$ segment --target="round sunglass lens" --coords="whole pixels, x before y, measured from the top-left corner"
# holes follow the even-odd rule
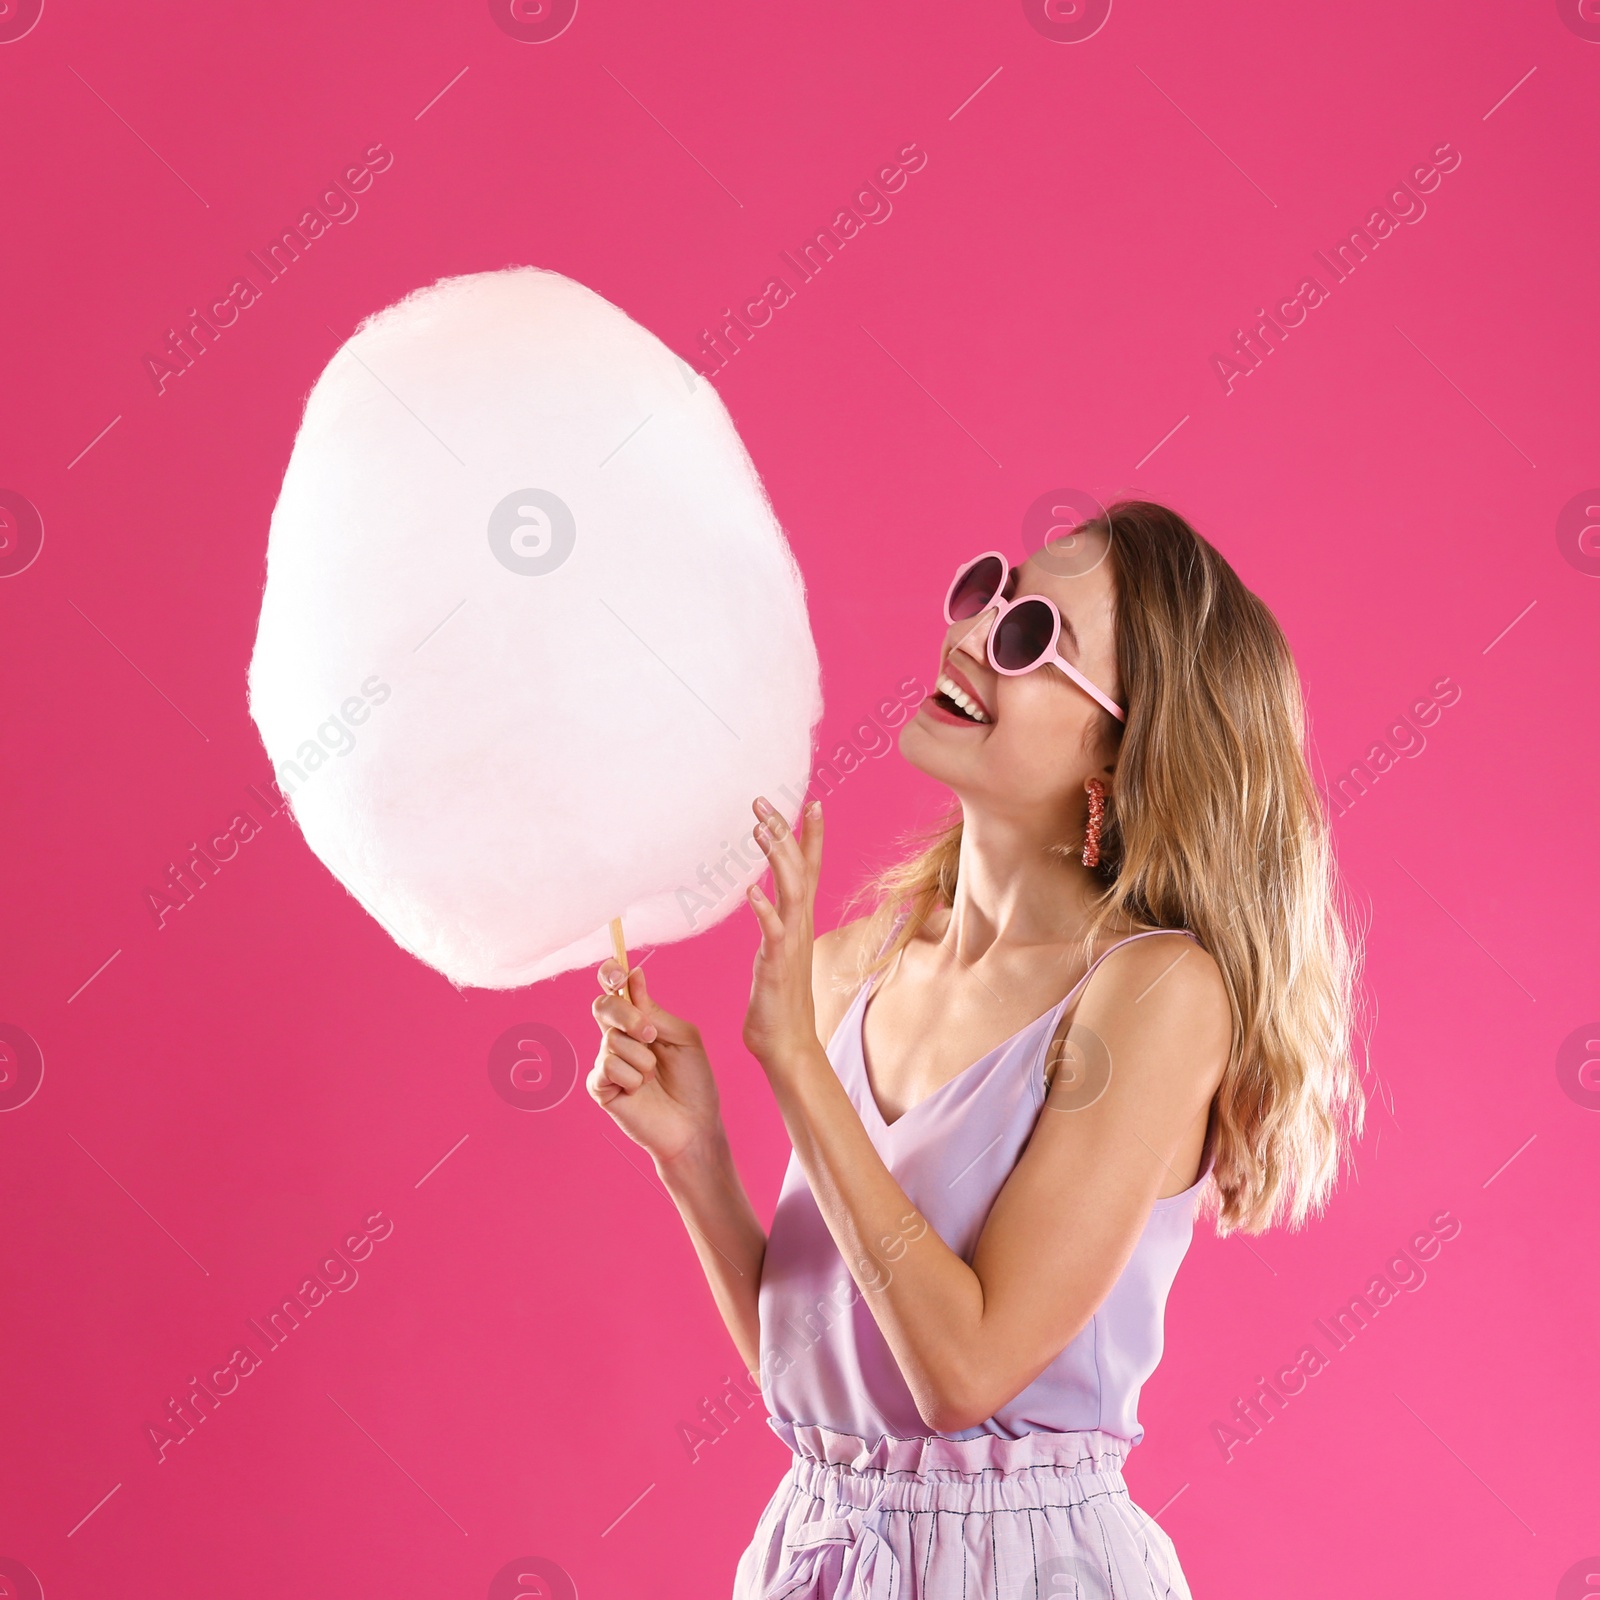
[[[1006,567],[997,557],[982,558],[957,578],[951,589],[947,604],[951,619],[957,621],[976,616],[989,606],[1000,592],[1005,581]]]
[[[1051,645],[1055,628],[1055,619],[1051,608],[1044,600],[1030,599],[1019,602],[1001,619],[992,636],[992,647],[996,664],[1004,671],[1017,671],[1037,663]]]

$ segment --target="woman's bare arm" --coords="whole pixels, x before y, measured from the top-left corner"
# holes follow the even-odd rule
[[[706,1149],[689,1152],[670,1162],[657,1162],[657,1170],[677,1206],[693,1242],[715,1302],[749,1375],[759,1375],[760,1345],[758,1298],[766,1239],[736,1167],[725,1135],[720,1128]]]
[[[624,1133],[653,1157],[656,1169],[683,1218],[721,1315],[749,1373],[757,1373],[759,1360],[758,1292],[766,1239],[734,1163],[721,1118],[714,1076],[697,1028],[653,1002],[642,968],[627,975],[626,993],[619,992],[624,974],[614,961],[600,969],[606,992],[594,1002],[593,1013],[602,1030],[600,1050],[586,1084],[593,1098],[607,1110]]]

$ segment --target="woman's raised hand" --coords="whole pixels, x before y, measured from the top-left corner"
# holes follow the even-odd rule
[[[604,993],[593,1002],[592,1012],[602,1031],[600,1049],[586,1083],[590,1095],[607,1111],[626,1135],[664,1165],[711,1143],[720,1128],[719,1098],[712,1070],[697,1028],[654,1003],[640,967],[627,974],[616,961],[607,961],[599,971]]]
[[[770,1073],[798,1063],[819,1050],[812,993],[812,967],[814,936],[814,902],[821,864],[823,825],[820,803],[812,802],[804,810],[798,836],[769,802],[760,797],[753,806],[758,822],[753,834],[771,865],[776,903],[754,885],[747,893],[763,936],[754,964],[751,996],[744,1027],[744,1043]]]

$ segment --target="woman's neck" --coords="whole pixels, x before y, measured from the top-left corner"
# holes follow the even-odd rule
[[[1007,819],[975,816],[969,811],[964,817],[957,886],[951,911],[941,942],[962,962],[970,967],[998,945],[1019,947],[1070,943],[1080,939],[1104,886],[1059,839]]]

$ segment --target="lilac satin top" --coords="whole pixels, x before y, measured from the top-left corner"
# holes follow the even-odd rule
[[[759,1301],[762,1393],[776,1422],[821,1427],[875,1444],[885,1438],[930,1438],[886,1341],[833,1241],[796,1157],[790,1157],[764,1259]],[[827,1053],[879,1154],[932,1229],[969,1263],[990,1210],[1028,1142],[1045,1100],[1044,1063],[1057,1023],[1099,964],[1098,960],[1064,1000],[901,1115],[886,1125],[868,1082],[861,1034],[871,986],[863,984],[829,1044]],[[1210,1136],[1199,1182],[1182,1193],[1156,1202],[1127,1264],[1087,1326],[1032,1383],[978,1427],[944,1437],[967,1438],[1099,1430],[1137,1444],[1144,1434],[1136,1414],[1140,1388],[1161,1358],[1165,1299],[1191,1239],[1196,1198],[1209,1168]]]

